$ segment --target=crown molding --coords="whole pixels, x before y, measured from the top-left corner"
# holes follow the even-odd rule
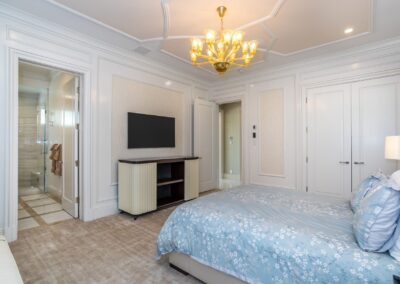
[[[300,73],[297,78],[302,82],[310,82],[314,81],[319,77],[327,77],[337,75],[336,77],[344,76],[343,72],[358,73],[368,72],[368,69],[379,68],[389,71],[400,68],[400,37],[396,37],[382,42],[364,45],[343,51],[311,58],[280,66],[259,70],[251,70],[239,77],[238,76],[224,79],[214,84],[213,95],[224,94],[228,87],[233,90],[238,88],[242,89],[243,85],[248,84],[255,84],[259,82],[286,76],[289,74],[295,74]]]
[[[130,61],[145,71],[152,71],[157,70],[157,73],[166,74],[189,81],[207,88],[211,87],[210,81],[191,74],[178,71],[176,68],[172,68],[161,63],[157,62],[150,58],[135,54],[130,50],[124,49],[99,40],[57,24],[31,14],[4,3],[0,3],[0,21],[4,22],[9,30],[14,30],[22,31],[31,36],[42,38],[49,42],[60,45],[67,42],[77,47],[80,51],[85,50],[89,52],[95,51],[101,54],[120,57]]]

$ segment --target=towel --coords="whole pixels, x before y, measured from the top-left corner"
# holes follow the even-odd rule
[[[52,165],[51,172],[58,176],[61,176],[62,174],[62,145],[60,144],[55,144],[50,148],[50,152],[51,152],[49,157],[52,161]]]

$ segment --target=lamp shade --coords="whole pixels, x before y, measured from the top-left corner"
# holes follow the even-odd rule
[[[387,159],[400,160],[400,136],[387,136],[385,139],[385,158]]]

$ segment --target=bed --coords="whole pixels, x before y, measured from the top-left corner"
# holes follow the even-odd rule
[[[348,200],[261,186],[243,186],[207,195],[177,207],[162,227],[157,242],[157,256],[169,255],[174,266],[189,273],[206,282],[221,282],[203,278],[208,274],[213,280],[212,272],[218,277],[228,277],[229,282],[270,283],[393,283],[393,274],[400,274],[400,263],[386,253],[370,253],[362,251],[355,241],[352,230],[352,220],[353,214]]]

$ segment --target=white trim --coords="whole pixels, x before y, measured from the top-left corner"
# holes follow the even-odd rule
[[[97,202],[98,196],[107,197],[108,193],[104,195],[99,190],[99,177],[104,172],[99,172],[99,166],[96,159],[100,155],[107,155],[108,148],[102,148],[102,141],[96,140],[100,126],[98,122],[104,113],[99,111],[103,103],[99,98],[99,93],[103,92],[101,78],[102,74],[99,65],[99,60],[103,59],[116,64],[123,70],[127,67],[138,75],[137,80],[151,80],[159,85],[170,79],[173,83],[172,88],[179,86],[188,94],[186,103],[190,106],[195,93],[208,97],[211,83],[200,79],[195,76],[174,70],[145,57],[137,56],[133,52],[112,46],[70,30],[64,27],[55,25],[48,21],[42,20],[0,2],[0,63],[0,78],[0,88],[5,95],[0,98],[3,119],[0,130],[1,150],[5,158],[1,161],[0,185],[0,209],[4,208],[6,212],[0,212],[0,229],[7,228],[9,240],[16,239],[16,228],[9,220],[13,218],[8,207],[12,193],[9,186],[16,177],[8,163],[18,159],[11,159],[10,150],[16,139],[12,134],[17,130],[13,127],[15,120],[10,117],[12,108],[11,94],[15,93],[11,88],[15,82],[11,81],[11,72],[15,72],[12,68],[19,56],[27,60],[83,74],[85,79],[81,84],[81,92],[84,96],[81,104],[82,110],[81,137],[84,141],[82,152],[81,167],[85,173],[81,175],[84,185],[79,187],[85,190],[84,194],[80,194],[81,205],[80,209],[84,211],[81,217],[85,221],[109,215],[117,212],[116,202],[114,197],[108,200]],[[185,110],[184,117],[187,128],[187,137],[185,137],[185,151],[190,154],[191,150],[192,113],[190,107]],[[106,189],[115,192],[116,185],[114,184]],[[18,78],[16,72],[12,79]]]
[[[241,179],[241,175],[224,173],[223,172],[222,177],[224,179],[233,180],[235,181],[239,181],[240,183]]]
[[[284,3],[287,1],[285,0],[279,0],[274,6],[272,10],[269,15],[263,17],[246,24],[243,25],[236,28],[235,30],[239,30],[246,29],[253,26],[267,21],[271,19],[272,18],[276,17]]]
[[[96,24],[104,27],[110,30],[120,34],[126,37],[134,40],[138,42],[139,44],[142,40],[138,38],[119,29],[113,27],[107,24],[92,17],[86,15],[78,11],[60,3],[53,0],[44,0],[56,6],[74,14],[92,22]]]
[[[160,0],[163,18],[163,28],[162,35],[158,37],[140,39],[119,29],[113,27],[105,23],[78,11],[63,4],[61,4],[53,0],[45,0],[48,2],[56,6],[92,22],[98,25],[120,34],[137,42],[138,46],[144,44],[147,42],[160,41],[159,50],[160,52],[174,57],[187,64],[191,65],[191,62],[177,55],[170,52],[163,52],[164,41],[167,40],[176,39],[203,38],[203,35],[179,35],[169,36],[171,14],[170,13],[168,0]],[[273,45],[276,41],[277,38],[266,25],[269,20],[274,18],[278,15],[286,0],[278,0],[269,14],[233,29],[234,30],[244,30],[257,25],[262,24],[266,33],[271,37],[272,42],[266,49],[259,48],[260,51],[266,52],[284,57],[294,55],[345,41],[367,35],[373,32],[374,10],[374,0],[369,0],[370,6],[370,13],[368,31],[357,34],[306,48],[286,53],[272,50]],[[204,71],[210,71],[204,68],[200,68]]]
[[[88,56],[88,58],[82,59],[88,64],[94,64],[94,59],[87,55],[95,52],[105,56],[117,56],[122,60],[129,61],[139,67],[144,71],[160,74],[169,74],[173,77],[179,77],[185,80],[189,80],[197,84],[206,88],[210,88],[210,82],[203,79],[199,79],[196,75],[178,71],[169,67],[164,64],[159,64],[153,59],[138,55],[130,50],[120,48],[67,28],[42,19],[13,7],[4,3],[0,2],[0,19],[5,23],[7,30],[7,40],[11,42],[17,42],[26,43],[25,37],[30,37],[39,40],[45,41],[49,44],[70,50],[74,50],[78,52],[80,56]],[[57,50],[54,48],[49,51],[56,54]],[[15,34],[15,38],[12,38],[11,34]],[[78,45],[79,49],[75,49]],[[132,45],[132,49],[136,47]]]
[[[368,31],[361,33],[350,36],[343,38],[335,40],[318,45],[317,45],[302,49],[291,52],[286,53],[282,53],[277,51],[272,50],[268,51],[272,54],[281,56],[285,57],[295,55],[304,52],[309,51],[323,47],[342,42],[348,40],[357,38],[371,34],[372,31]]]
[[[247,183],[248,177],[246,171],[246,163],[248,159],[248,153],[246,152],[245,145],[246,144],[244,139],[246,138],[245,125],[246,113],[246,109],[245,94],[237,94],[235,95],[217,98],[212,99],[218,106],[231,103],[240,102],[241,104],[241,146],[240,144],[241,150],[241,157],[240,174],[239,181],[243,184]],[[220,160],[219,160],[218,163],[218,168],[221,162]],[[218,155],[218,159],[221,159],[221,155]],[[222,172],[223,176],[226,174]]]
[[[160,0],[161,4],[162,11],[163,17],[163,29],[162,36],[158,37],[151,38],[145,39],[140,39],[119,29],[113,27],[105,23],[78,11],[65,5],[60,3],[53,0],[44,0],[54,5],[72,13],[96,24],[104,27],[134,40],[140,44],[145,42],[154,41],[160,41],[167,40],[171,37],[168,36],[170,17],[169,7],[168,0]],[[286,0],[278,0],[274,6],[269,14],[265,16],[255,20],[233,29],[234,30],[239,30],[246,29],[253,26],[266,21],[276,16]],[[192,38],[193,36],[173,36],[175,37]]]
[[[60,60],[54,60],[49,57],[45,57],[23,50],[12,48],[8,48],[8,57],[7,68],[9,76],[7,82],[8,90],[6,93],[7,100],[8,136],[9,138],[6,147],[7,158],[6,156],[6,180],[5,187],[6,195],[5,210],[6,214],[5,219],[5,234],[8,241],[13,241],[17,239],[18,229],[18,79],[18,65],[21,60],[28,61],[81,74],[83,77],[81,97],[81,127],[83,135],[91,132],[90,121],[90,100],[86,96],[90,96],[90,72],[86,67],[72,65],[68,62]],[[91,142],[91,138],[88,134],[84,139],[82,136],[80,160],[81,161],[80,176],[80,203],[81,219],[86,220],[90,219],[86,212],[90,211],[90,204],[86,201],[90,200],[91,183],[90,178],[84,178],[90,176]]]
[[[136,66],[129,63],[103,57],[98,57],[99,72],[98,85],[98,97],[100,101],[107,101],[112,95],[112,82],[113,76],[117,76],[137,82],[154,86],[179,93],[184,95],[184,101],[182,117],[182,133],[185,133],[182,137],[182,154],[187,154],[191,153],[191,133],[192,129],[191,122],[191,114],[192,86],[179,80],[143,71]],[[96,134],[96,140],[102,142],[99,148],[106,149],[110,151],[100,156],[100,152],[94,156],[96,160],[93,170],[98,173],[94,186],[97,190],[96,196],[93,198],[96,204],[106,203],[107,211],[96,211],[95,216],[101,216],[99,212],[112,212],[112,210],[117,208],[117,188],[118,182],[112,179],[112,172],[115,171],[112,154],[112,137],[108,134],[112,132],[112,107],[102,110],[101,107],[97,110],[102,113],[102,117],[97,119],[97,123],[103,127],[100,131],[99,127]],[[167,88],[164,83],[167,79],[173,83]],[[99,164],[108,165],[100,168]],[[119,211],[113,211],[114,214]]]
[[[190,65],[192,65],[192,63],[186,59],[185,59],[174,54],[164,49],[162,49],[159,51],[165,54],[182,62],[186,63]],[[202,66],[194,66],[213,75],[216,75],[217,73],[205,68]]]

